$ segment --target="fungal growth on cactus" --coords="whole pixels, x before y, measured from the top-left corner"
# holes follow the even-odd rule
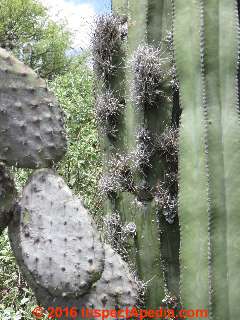
[[[8,224],[11,218],[12,214],[13,207],[15,203],[16,192],[15,185],[13,179],[4,164],[0,163],[0,235],[4,229]]]
[[[105,134],[111,137],[116,137],[117,133],[118,133],[119,117],[123,114],[124,104],[121,104],[119,100],[113,94],[110,90],[105,91],[107,92],[101,94],[97,96],[95,104],[95,114],[96,120],[102,134]]]
[[[160,209],[166,220],[169,224],[172,224],[177,214],[177,198],[178,190],[177,179],[177,175],[174,173],[170,172],[165,174],[165,180],[160,182],[159,183],[156,187],[155,195],[154,195],[158,208]]]
[[[143,127],[144,128],[140,128],[137,132],[137,142],[135,154],[135,164],[140,171],[144,174],[145,170],[147,167],[151,167],[151,160],[156,151],[155,140],[155,138],[151,132],[147,129]]]
[[[136,268],[139,276],[144,282],[149,284],[146,291],[146,305],[150,308],[159,307],[164,296],[166,286],[162,269],[160,247],[165,251],[165,257],[172,256],[175,264],[178,259],[178,253],[173,253],[171,248],[176,248],[180,242],[176,239],[170,242],[160,236],[159,213],[164,208],[155,200],[156,187],[158,182],[163,180],[168,168],[165,149],[160,152],[159,139],[166,127],[171,126],[172,116],[173,93],[175,86],[172,48],[172,32],[166,42],[166,37],[169,33],[169,25],[168,20],[171,15],[171,4],[166,1],[136,1],[112,0],[113,19],[116,13],[127,27],[127,37],[114,36],[119,41],[113,54],[102,55],[100,60],[93,46],[93,54],[96,77],[96,100],[110,89],[114,97],[123,103],[120,120],[116,127],[114,139],[109,139],[103,130],[103,144],[105,172],[101,181],[101,190],[108,195],[104,203],[108,217],[112,214],[114,222],[115,215],[117,211],[121,218],[114,238],[124,240],[123,250],[118,251],[125,256],[129,256]],[[125,238],[122,227],[130,223],[134,226],[134,236]],[[103,36],[98,32],[99,28],[97,23],[93,40],[97,43],[102,43]],[[127,166],[123,166],[124,170],[119,170],[119,162],[111,159],[123,157],[127,160]],[[179,230],[176,218],[171,226],[177,238]],[[103,66],[108,66],[108,77],[104,76],[104,72],[98,67],[99,63]],[[106,39],[111,39],[112,33],[110,28],[105,28]],[[176,269],[173,265],[168,264],[173,274]],[[178,270],[175,277],[175,285],[179,277]],[[164,217],[163,225],[169,225]],[[99,21],[105,21],[105,17],[101,17]],[[169,292],[172,284],[168,282],[169,286]],[[110,46],[106,50],[112,51]],[[110,76],[110,70],[114,71]],[[169,221],[173,218],[173,212]],[[101,126],[107,128],[106,124]],[[175,289],[176,294],[180,293]]]
[[[134,222],[131,222],[123,224],[119,212],[115,211],[110,213],[103,217],[103,235],[106,242],[111,245],[111,246],[125,261],[130,262],[129,254],[127,249],[129,244],[128,243],[129,238],[134,238],[136,235],[137,229],[136,231],[136,226]]]
[[[157,144],[157,148],[161,158],[162,159],[167,163],[168,167],[171,171],[176,173],[177,172],[178,164],[178,129],[171,127],[169,127],[165,129],[165,130],[162,134],[158,139]]]
[[[121,61],[116,65],[116,61],[117,57],[121,54],[122,48],[122,42],[126,35],[126,19],[117,15],[110,14],[108,15],[102,15],[97,18],[95,22],[95,27],[94,32],[92,38],[92,49],[94,61],[94,69],[96,73],[99,78],[105,81],[105,84],[108,84],[108,82],[111,78],[118,68]]]
[[[134,80],[133,84],[132,93],[133,99],[137,108],[144,110],[152,110],[160,108],[164,100],[171,101],[171,93],[169,89],[166,89],[171,86],[172,73],[172,69],[166,66],[169,62],[169,58],[164,56],[160,49],[152,46],[147,45],[147,46],[140,45],[135,52],[131,63],[134,75]]]
[[[106,173],[100,180],[100,190],[109,197],[115,197],[118,192],[128,191],[130,192],[134,190],[133,174],[131,162],[132,162],[133,158],[131,154],[127,155],[123,154],[117,154],[109,160],[107,175]]]
[[[47,167],[60,160],[66,151],[66,140],[63,122],[63,115],[57,104],[56,100],[48,90],[45,82],[41,79],[28,67],[16,59],[5,50],[0,49],[0,148],[0,160],[10,166],[12,165],[27,168],[32,168]]]

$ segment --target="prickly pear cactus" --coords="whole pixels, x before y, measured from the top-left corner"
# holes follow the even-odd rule
[[[62,179],[49,170],[41,170],[34,173],[29,182],[25,187],[23,191],[13,218],[9,226],[9,234],[11,241],[13,250],[22,269],[28,271],[25,275],[27,280],[30,276],[37,285],[46,288],[53,296],[62,296],[60,295],[72,296],[81,295],[87,292],[91,285],[100,278],[103,270],[104,260],[104,251],[92,221],[86,210],[82,205],[81,201],[73,196],[71,190],[67,187]]]
[[[139,288],[133,275],[130,273],[127,265],[118,254],[113,251],[108,245],[105,245],[105,260],[104,269],[101,278],[89,289],[88,293],[75,298],[70,298],[65,296],[59,297],[52,296],[48,291],[38,286],[35,291],[37,299],[42,302],[40,303],[47,308],[50,306],[55,307],[61,306],[63,309],[67,307],[71,308],[76,306],[77,315],[76,319],[83,319],[82,308],[86,313],[86,309],[105,310],[114,310],[130,308],[129,309],[137,305],[139,293]],[[72,318],[63,315],[62,319],[68,319]],[[98,319],[99,317],[92,316],[90,319]],[[116,319],[116,317],[109,316],[108,319]]]
[[[54,97],[48,90],[45,82],[41,79],[29,68],[9,54],[6,50],[0,49],[0,160],[10,166],[12,165],[27,168],[31,168],[48,167],[62,158],[66,150],[66,140],[63,122],[63,116]]]
[[[14,216],[9,226],[9,232],[12,248],[22,271],[26,279],[34,291],[39,302],[45,307],[54,306],[73,306],[103,309],[114,309],[116,305],[120,307],[135,306],[138,296],[138,287],[125,262],[108,245],[104,247],[90,217],[78,198],[73,196],[71,190],[67,187],[62,179],[50,170],[39,170],[33,175],[23,191],[15,211]]]
[[[13,206],[15,202],[16,192],[14,182],[9,172],[6,168],[4,164],[0,163],[0,234],[8,224],[10,220],[11,219]]]

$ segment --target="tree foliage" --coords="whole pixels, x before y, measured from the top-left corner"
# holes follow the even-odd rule
[[[16,56],[40,74],[44,78],[52,79],[55,75],[64,73],[68,66],[70,58],[66,54],[71,45],[70,33],[65,28],[64,24],[56,23],[49,18],[46,8],[41,4],[35,0],[0,0],[0,46],[8,50],[13,51]]]
[[[69,144],[68,145],[68,151],[64,159],[58,166],[58,172],[63,176],[65,180],[75,193],[83,196],[87,206],[91,209],[92,213],[99,213],[101,205],[101,200],[98,191],[98,182],[101,171],[101,153],[96,125],[96,121],[94,117],[93,102],[93,74],[87,63],[87,54],[76,58],[71,64],[70,69],[65,75],[59,76],[51,83],[52,88],[55,94],[58,98],[60,104],[66,115],[66,125]]]

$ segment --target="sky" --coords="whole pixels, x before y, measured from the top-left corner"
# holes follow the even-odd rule
[[[44,6],[48,8],[49,16],[55,21],[64,21],[67,27],[73,34],[73,49],[77,51],[88,48],[90,44],[91,31],[93,27],[94,19],[96,15],[101,13],[110,12],[111,0],[39,0]]]

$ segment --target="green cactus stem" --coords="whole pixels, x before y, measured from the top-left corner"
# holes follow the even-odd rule
[[[181,104],[183,110],[180,129],[180,162],[179,166],[180,176],[179,205],[181,229],[181,291],[183,303],[189,308],[210,308],[210,319],[235,319],[238,314],[239,278],[236,274],[240,261],[239,247],[240,243],[239,222],[239,212],[240,199],[238,193],[240,182],[239,172],[240,168],[239,123],[238,78],[238,50],[239,46],[238,29],[237,2],[233,1],[212,1],[196,3],[190,0],[183,6],[181,1],[175,0],[174,36],[177,73],[179,79]]]
[[[237,70],[239,62],[239,31],[236,1],[209,1],[202,8],[204,16],[204,59],[203,63],[205,79],[205,87],[207,138],[208,160],[208,170],[210,205],[210,251],[211,299],[211,315],[213,319],[227,318],[234,319],[239,315],[237,297],[239,296],[240,280],[236,273],[240,264],[240,256],[238,248],[240,244],[240,233],[239,229],[240,219],[239,215],[240,199],[239,195],[240,179],[240,152],[239,129],[239,110],[238,91]]]
[[[175,55],[178,79],[180,84],[180,99],[182,110],[179,138],[179,177],[180,181],[179,192],[179,210],[181,234],[181,254],[180,258],[181,266],[181,295],[184,306],[188,308],[198,308],[207,309],[209,297],[208,290],[208,243],[209,239],[208,234],[208,184],[206,170],[205,137],[204,112],[204,86],[201,67],[200,49],[200,32],[201,28],[200,9],[200,5],[194,1],[190,0],[183,6],[181,1],[175,1],[174,12],[175,16],[174,23],[174,39]]]

